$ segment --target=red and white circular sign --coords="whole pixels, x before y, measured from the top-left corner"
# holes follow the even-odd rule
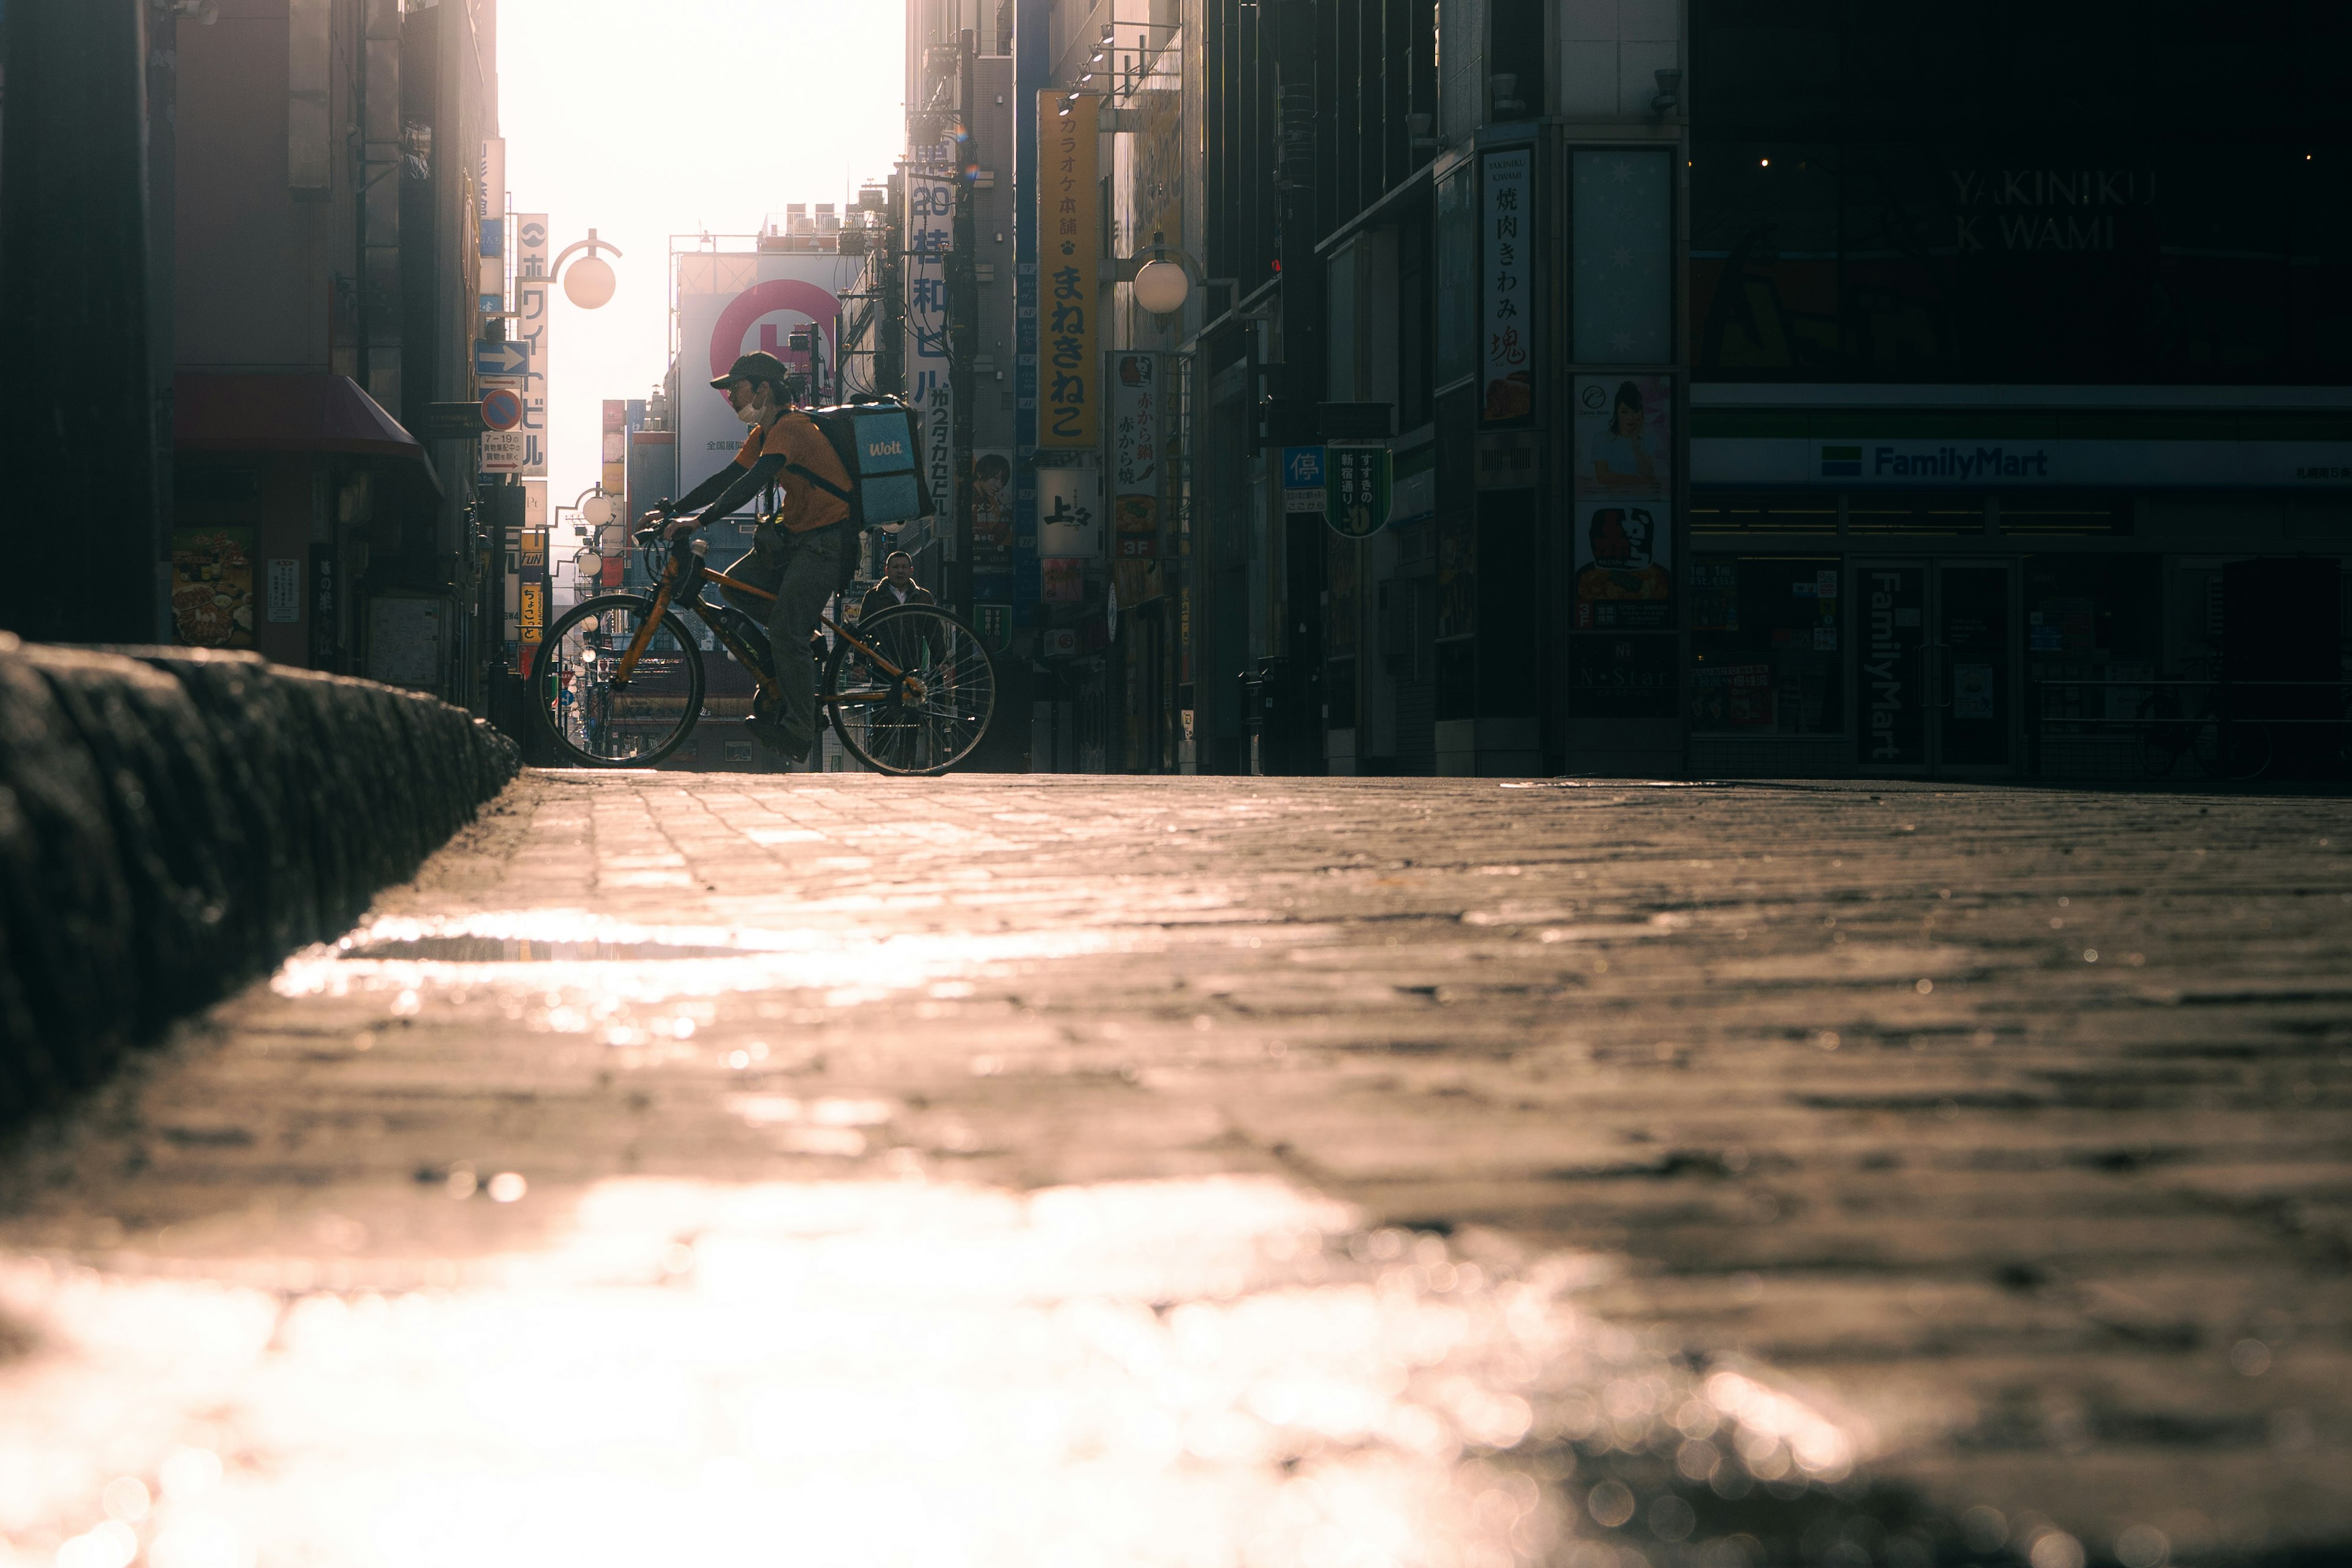
[[[480,413],[483,423],[488,429],[503,432],[514,430],[521,424],[524,409],[520,394],[510,388],[495,388],[484,395],[480,404]]]

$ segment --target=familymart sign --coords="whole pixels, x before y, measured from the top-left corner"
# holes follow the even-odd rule
[[[1690,446],[1693,482],[1702,485],[1855,489],[2145,488],[2341,488],[2352,486],[2352,443],[2278,441],[2041,440],[1979,442],[1906,438],[1693,437]]]

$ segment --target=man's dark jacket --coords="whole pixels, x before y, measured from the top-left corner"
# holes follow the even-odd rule
[[[901,604],[886,578],[875,584],[863,597],[859,610],[859,622],[863,623],[885,610],[897,607]],[[932,595],[919,584],[909,583],[907,599],[903,602],[909,605],[930,605],[935,602]]]

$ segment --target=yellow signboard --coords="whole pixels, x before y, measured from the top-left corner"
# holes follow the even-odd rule
[[[537,644],[541,641],[545,624],[545,584],[533,582],[521,584],[520,602],[520,641],[524,644]]]
[[[1101,363],[1097,319],[1097,279],[1101,229],[1097,98],[1048,90],[1038,93],[1040,164],[1039,200],[1040,267],[1038,311],[1038,447],[1048,449],[1091,450],[1098,446]]]

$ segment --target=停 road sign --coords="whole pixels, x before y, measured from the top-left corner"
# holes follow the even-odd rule
[[[1323,513],[1326,510],[1326,454],[1323,447],[1305,446],[1283,447],[1281,471],[1286,513]]]
[[[478,340],[475,344],[476,355],[475,370],[478,377],[525,376],[530,372],[530,356],[528,344],[508,341]]]

